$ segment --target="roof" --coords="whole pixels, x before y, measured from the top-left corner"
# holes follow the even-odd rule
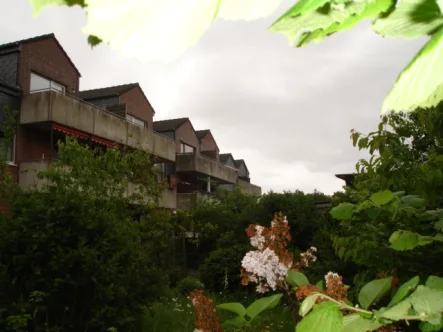
[[[34,37],[17,41],[12,42],[0,45],[0,50],[10,48],[16,46],[16,47],[21,45],[26,44],[37,42],[43,40],[50,39],[54,39],[57,44],[66,56],[69,61],[72,65],[79,75],[81,78],[81,74],[78,69],[70,58],[57,39],[54,33],[49,33],[51,34],[47,34]]]
[[[137,83],[130,83],[132,84],[127,84],[108,87],[88,90],[80,91],[80,98],[84,100],[89,100],[108,97],[115,96],[119,96],[129,91],[135,87],[139,86],[139,84]]]
[[[202,139],[209,133],[210,133],[210,130],[206,129],[207,130],[197,130],[196,133],[197,137],[201,140]]]
[[[174,131],[183,125],[185,122],[189,121],[189,118],[180,118],[176,119],[173,119],[157,121],[154,121],[153,128],[154,126],[154,131],[158,132],[173,131]]]
[[[225,153],[223,154],[219,154],[219,159],[222,163],[226,163],[230,156],[234,161],[234,159],[231,153]]]
[[[234,161],[236,168],[239,168],[242,163],[245,167],[248,173],[249,173],[249,171],[244,160],[245,159],[237,159],[239,160],[234,160]]]

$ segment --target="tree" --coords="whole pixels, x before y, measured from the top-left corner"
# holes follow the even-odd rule
[[[383,106],[383,111],[394,110],[398,111],[437,106],[443,99],[443,67],[443,28],[442,3],[438,0],[362,0],[300,0],[278,19],[270,28],[271,32],[286,34],[291,44],[297,41],[296,46],[301,48],[312,42],[318,42],[337,32],[351,29],[364,20],[373,20],[372,29],[384,37],[413,39],[424,36],[432,36],[428,42],[399,75],[397,81],[385,100]],[[159,60],[170,61],[176,58],[188,48],[196,44],[215,18],[252,20],[272,14],[280,6],[281,0],[216,0],[193,2],[178,0],[159,6],[158,1],[118,0],[111,1],[93,0],[30,0],[35,16],[47,5],[78,5],[86,9],[89,21],[83,32],[90,34],[88,41],[93,46],[103,41],[131,56],[135,56],[143,61]],[[180,13],[180,17],[171,16],[173,12]],[[171,24],[171,17],[176,21]],[[132,40],[137,40],[135,46]]]
[[[138,316],[142,314],[145,306],[167,286],[165,273],[161,270],[165,268],[164,255],[156,256],[163,247],[156,247],[159,242],[167,243],[171,232],[171,217],[154,211],[155,204],[146,202],[142,197],[149,197],[153,203],[158,197],[159,190],[151,157],[146,151],[123,152],[113,149],[104,151],[92,150],[68,138],[66,143],[59,143],[59,161],[46,171],[40,173],[39,177],[47,183],[41,190],[15,190],[10,205],[11,213],[0,216],[0,327],[1,331],[52,331],[108,331],[111,327],[123,331],[138,331]],[[128,183],[135,183],[135,194],[128,194]],[[161,216],[162,222],[151,222]]]

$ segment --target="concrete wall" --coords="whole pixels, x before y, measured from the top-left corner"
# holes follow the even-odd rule
[[[200,201],[204,201],[211,200],[213,196],[203,194],[201,193],[177,193],[177,209],[185,210],[188,209],[196,204]]]
[[[177,154],[176,161],[176,169],[177,173],[182,172],[195,172],[210,176],[222,182],[227,183],[236,183],[237,179],[237,172],[236,170],[226,166],[221,163],[214,160],[206,157],[197,153],[198,154]]]
[[[131,147],[149,151],[154,155],[168,161],[175,161],[175,142],[167,137],[157,134],[151,131],[129,123],[124,119],[103,110],[82,102],[69,96],[52,91],[46,91],[44,92],[31,94],[23,96],[20,117],[20,124],[24,125],[52,121],[94,135],[122,144],[126,144]]]
[[[52,161],[46,160],[41,161],[31,162],[24,162],[20,164],[19,173],[20,171],[19,182],[20,186],[26,189],[34,189],[41,190],[48,181],[40,179],[37,176],[38,173],[42,171],[47,170],[51,162]],[[175,209],[176,207],[176,190],[164,189],[161,194],[159,205],[166,208]],[[127,195],[130,195],[136,192],[136,187],[134,184],[130,184],[127,191]]]
[[[245,181],[240,179],[238,179],[238,183],[237,181],[238,186],[245,194],[252,195],[256,195],[261,196],[262,192],[260,187]]]

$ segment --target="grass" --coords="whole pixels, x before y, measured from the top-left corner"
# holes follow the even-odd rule
[[[194,332],[195,313],[191,300],[182,295],[172,294],[149,306],[143,321],[143,332]],[[263,312],[260,316],[255,319],[251,325],[242,329],[226,330],[230,332],[244,331],[251,332],[293,332],[296,324],[295,320],[287,306],[282,304],[271,310]],[[214,301],[215,305],[228,302],[240,302],[246,307],[253,302],[256,298],[246,293],[225,294],[221,293],[219,294],[209,294],[209,297]],[[222,322],[227,319],[235,317],[235,315],[222,310],[217,310]]]

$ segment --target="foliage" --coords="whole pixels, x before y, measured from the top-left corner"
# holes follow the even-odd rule
[[[422,331],[436,331],[443,328],[441,311],[443,310],[443,289],[441,283],[443,279],[433,276],[428,278],[426,285],[419,285],[419,278],[415,277],[399,288],[390,302],[377,309],[371,308],[374,303],[385,303],[384,299],[391,289],[392,285],[392,277],[374,280],[365,285],[360,291],[358,296],[360,307],[342,299],[319,292],[312,292],[303,302],[300,309],[300,315],[304,317],[301,323],[297,325],[296,332],[313,331],[333,332],[338,331],[359,331],[363,332],[377,330],[383,326],[392,326],[403,321],[410,324],[416,321],[421,322],[418,327]]]
[[[142,192],[155,201],[157,193],[155,178],[150,155],[142,152],[121,154],[112,148],[104,152],[91,150],[70,139],[59,147],[60,160],[38,176],[46,183],[40,190],[15,191],[11,200],[11,214],[0,216],[0,300],[1,313],[0,326],[1,331],[107,331],[111,328],[127,331],[137,331],[139,318],[145,305],[162,291],[165,279],[160,270],[164,265],[156,258],[159,249],[151,244],[161,243],[171,227],[168,219],[152,224],[152,204],[142,204],[139,198]],[[127,183],[137,181],[138,192],[132,196],[127,193]],[[150,215],[145,219],[139,215]]]
[[[186,277],[184,278],[178,282],[176,287],[180,294],[186,295],[190,294],[190,292],[196,289],[199,290],[204,288],[204,286],[202,282],[196,278],[190,277]]]

